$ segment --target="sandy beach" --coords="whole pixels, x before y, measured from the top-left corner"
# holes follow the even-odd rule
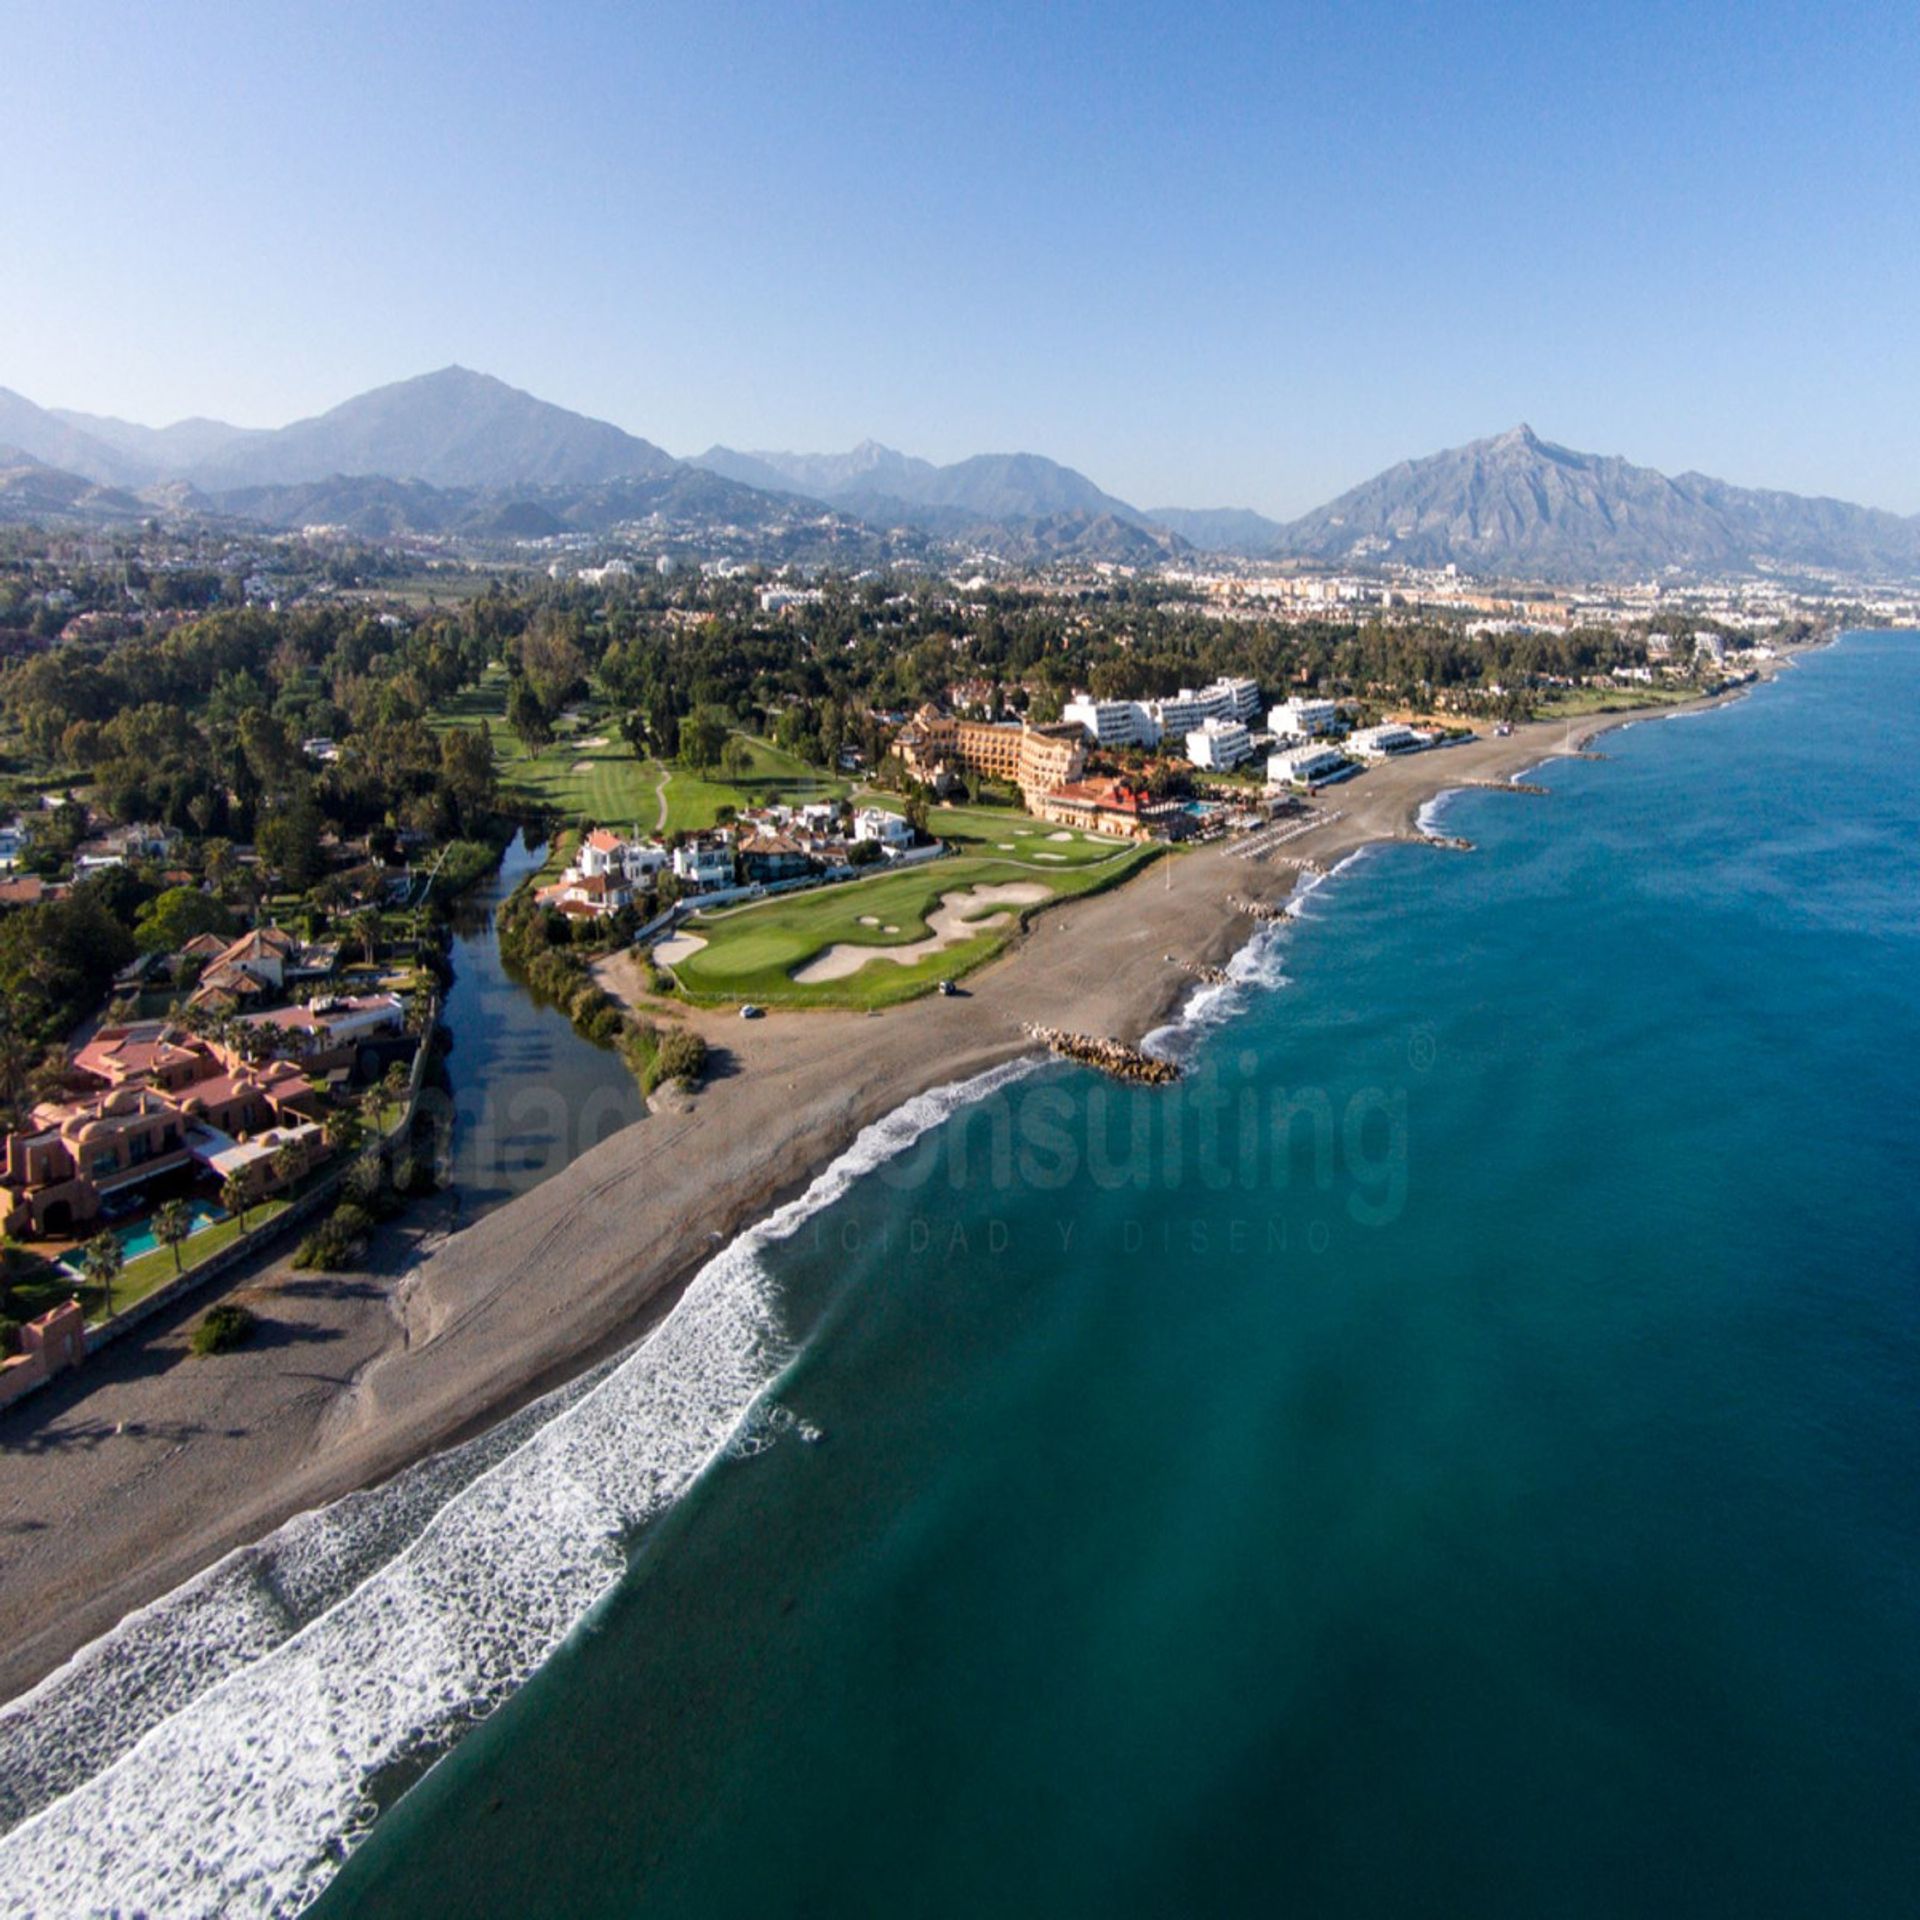
[[[265,1323],[253,1345],[215,1360],[190,1357],[185,1332],[214,1295],[194,1300],[0,1419],[0,1700],[17,1695],[126,1614],[293,1515],[375,1482],[484,1427],[644,1333],[716,1247],[807,1182],[869,1123],[918,1093],[1032,1051],[1027,1022],[1134,1040],[1164,1021],[1194,985],[1191,969],[1222,964],[1255,928],[1228,896],[1278,903],[1293,889],[1304,861],[1324,869],[1369,842],[1419,839],[1418,810],[1445,789],[1503,783],[1635,715],[1536,724],[1381,765],[1313,800],[1320,823],[1259,858],[1212,845],[1160,860],[1130,885],[1044,911],[954,998],[929,997],[879,1013],[790,1012],[746,1023],[729,1011],[666,1010],[706,1034],[716,1070],[698,1093],[657,1095],[651,1112],[537,1188],[449,1237],[416,1220],[385,1231],[364,1274],[306,1275],[275,1259],[233,1286]],[[632,1000],[643,997],[638,968],[625,954],[602,964],[603,984]],[[1552,800],[1516,794],[1513,806],[1552,806]]]

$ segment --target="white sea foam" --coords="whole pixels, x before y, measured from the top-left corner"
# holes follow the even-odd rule
[[[709,1261],[659,1328],[602,1376],[520,1415],[502,1452],[441,1462],[451,1487],[424,1472],[396,1509],[365,1496],[293,1522],[251,1561],[237,1555],[89,1649],[8,1715],[9,1752],[31,1757],[39,1785],[24,1796],[34,1810],[0,1840],[0,1903],[8,1913],[293,1914],[315,1897],[374,1817],[377,1784],[429,1761],[514,1691],[621,1576],[634,1530],[655,1518],[740,1434],[788,1355],[762,1253],[961,1106],[1033,1070],[1022,1061],[919,1097],[868,1128],[805,1192]],[[67,1738],[104,1765],[62,1794],[56,1753]],[[115,1717],[114,1695],[132,1675],[143,1706],[133,1721]],[[98,1746],[83,1746],[90,1713],[111,1723]],[[770,1418],[752,1431],[777,1436],[785,1423]]]
[[[1257,923],[1255,932],[1225,965],[1226,980],[1204,984],[1184,1001],[1177,1019],[1149,1032],[1140,1043],[1143,1051],[1155,1057],[1178,1060],[1192,1052],[1204,1032],[1226,1023],[1245,1008],[1250,989],[1275,990],[1288,984],[1282,964],[1285,949],[1287,922],[1304,918],[1306,905],[1327,883],[1355,865],[1372,849],[1367,844],[1352,851],[1325,873],[1302,871],[1284,904],[1282,920]]]

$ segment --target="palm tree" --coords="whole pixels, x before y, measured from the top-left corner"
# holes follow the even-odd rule
[[[349,1108],[340,1110],[328,1116],[325,1129],[329,1145],[338,1153],[350,1153],[360,1145],[365,1136],[365,1122],[359,1114]]]
[[[151,1218],[150,1227],[156,1242],[172,1249],[177,1274],[183,1270],[181,1246],[192,1230],[192,1218],[186,1202],[174,1198],[156,1208]]]
[[[223,1182],[220,1192],[221,1202],[238,1221],[243,1235],[247,1229],[247,1217],[252,1201],[251,1185],[239,1175],[231,1175]]]
[[[101,1289],[104,1303],[104,1317],[112,1317],[112,1286],[123,1270],[125,1262],[122,1243],[116,1234],[109,1230],[96,1235],[86,1243],[82,1257],[83,1270],[88,1278]]]
[[[381,926],[381,918],[377,909],[369,907],[357,911],[349,920],[349,928],[354,937],[361,943],[365,963],[370,966],[374,963]]]
[[[300,1147],[291,1142],[284,1142],[274,1150],[271,1160],[272,1171],[283,1188],[290,1189],[305,1167],[305,1157]]]

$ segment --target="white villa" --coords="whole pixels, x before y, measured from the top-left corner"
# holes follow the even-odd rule
[[[913,830],[903,817],[880,808],[870,806],[859,809],[854,816],[853,835],[854,842],[877,841],[884,849],[911,846],[914,838]]]

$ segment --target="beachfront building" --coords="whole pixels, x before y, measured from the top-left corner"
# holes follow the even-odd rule
[[[1019,722],[992,722],[955,719],[928,705],[919,710],[895,739],[895,748],[909,774],[937,787],[949,782],[956,771],[1017,786],[1030,809],[1038,795],[1079,778],[1086,762],[1083,729],[1070,722],[1035,728]]]
[[[1271,708],[1268,714],[1268,728],[1275,736],[1311,738],[1330,731],[1338,725],[1338,706],[1334,700],[1294,697]]]
[[[1180,838],[1190,820],[1178,801],[1155,799],[1144,786],[1124,779],[1071,782],[1040,796],[1032,809],[1040,819],[1061,827],[1131,839]]]
[[[1308,745],[1270,755],[1267,764],[1267,784],[1272,787],[1309,787],[1332,778],[1348,765],[1345,755],[1337,749],[1324,745]]]
[[[1187,757],[1198,770],[1225,771],[1235,768],[1251,756],[1253,749],[1247,728],[1241,721],[1210,718],[1186,735]]]
[[[1178,738],[1212,720],[1251,722],[1259,716],[1260,698],[1257,682],[1243,678],[1224,678],[1199,689],[1182,688],[1176,695],[1147,703],[1147,709],[1164,738]]]
[[[125,1039],[128,1029],[107,1029],[74,1061],[76,1082],[95,1082],[80,1060],[88,1052],[99,1058],[103,1041],[123,1067],[145,1048],[155,1062],[152,1076],[137,1075],[106,1085],[84,1084],[59,1098],[37,1103],[23,1125],[6,1134],[0,1184],[0,1229],[23,1239],[74,1234],[98,1219],[113,1202],[132,1196],[161,1176],[206,1167],[205,1140],[234,1144],[233,1134],[268,1127],[302,1127],[323,1104],[307,1074],[283,1059],[254,1067],[235,1052],[169,1028],[151,1042]],[[187,1059],[200,1069],[191,1079],[180,1076]]]
[[[1156,747],[1161,739],[1160,723],[1145,703],[1129,700],[1102,700],[1085,693],[1078,693],[1062,707],[1062,720],[1081,727],[1092,744],[1101,747]]]
[[[1390,722],[1357,731],[1350,735],[1346,743],[1348,752],[1364,760],[1373,761],[1416,750],[1431,744],[1431,736],[1398,722]]]

